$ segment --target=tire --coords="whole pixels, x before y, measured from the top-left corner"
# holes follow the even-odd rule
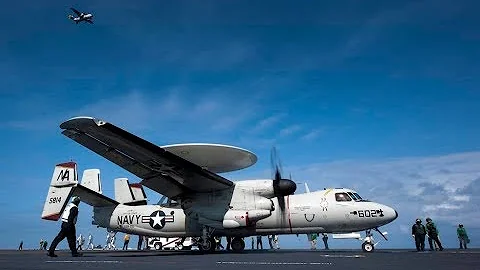
[[[215,241],[214,243],[213,239],[210,238],[205,241],[205,245],[202,243],[204,243],[202,239],[200,239],[199,244],[199,246],[198,246],[201,251],[210,252],[216,251],[215,250],[216,246],[215,245]]]
[[[374,251],[374,245],[370,243],[366,242],[365,241],[362,245],[362,250],[365,252],[369,252],[369,253]]]
[[[245,247],[245,243],[243,239],[238,237],[236,237],[232,239],[231,244],[230,244],[233,251],[235,252],[239,252],[243,251]]]

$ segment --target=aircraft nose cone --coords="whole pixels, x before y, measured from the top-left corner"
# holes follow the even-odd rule
[[[386,206],[385,209],[385,218],[388,222],[392,222],[393,221],[397,218],[398,218],[398,212],[394,209],[390,207]]]

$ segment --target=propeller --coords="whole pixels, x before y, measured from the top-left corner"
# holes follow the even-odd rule
[[[280,211],[283,213],[285,209],[285,197],[294,193],[296,189],[296,183],[290,179],[282,178],[282,166],[275,147],[273,147],[271,151],[271,164],[273,179],[273,185],[274,195],[278,200]]]

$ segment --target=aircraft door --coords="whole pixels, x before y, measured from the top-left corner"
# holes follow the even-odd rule
[[[337,191],[334,195],[335,205],[335,211],[333,211],[335,217],[333,219],[338,221],[334,227],[340,232],[347,232],[356,227],[356,219],[354,213],[354,205],[355,201],[345,192],[341,191]]]

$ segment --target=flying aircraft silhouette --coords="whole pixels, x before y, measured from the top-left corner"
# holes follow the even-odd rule
[[[90,13],[79,12],[79,11],[74,8],[71,8],[71,10],[78,16],[76,17],[70,14],[69,16],[68,14],[68,18],[72,20],[78,24],[78,23],[83,21],[93,24],[92,18],[93,20],[93,15]]]

